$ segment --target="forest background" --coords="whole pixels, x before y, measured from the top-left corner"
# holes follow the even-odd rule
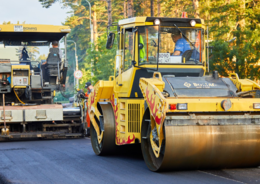
[[[114,60],[116,52],[115,47],[111,50],[106,50],[105,46],[106,42],[108,27],[110,27],[110,31],[117,30],[111,25],[116,23],[121,19],[138,16],[175,17],[181,17],[182,12],[187,12],[189,18],[200,18],[204,19],[205,23],[209,28],[210,60],[210,71],[217,70],[223,76],[228,76],[229,72],[237,72],[240,78],[249,78],[256,81],[260,79],[260,65],[259,61],[260,55],[260,0],[89,0],[91,7],[91,19],[93,26],[94,44],[91,46],[91,35],[89,19],[90,16],[89,5],[86,0],[38,0],[44,8],[48,8],[55,3],[62,3],[64,7],[70,7],[73,11],[73,15],[67,18],[64,24],[70,26],[72,30],[68,37],[69,40],[74,40],[77,44],[77,53],[79,60],[79,68],[83,73],[83,77],[80,81],[80,89],[83,89],[85,82],[90,81],[94,83],[99,80],[107,80],[110,75],[113,75],[114,64]],[[73,87],[74,79],[73,74],[75,66],[75,51],[73,43],[68,43],[68,53],[69,69],[68,74],[69,78],[67,83],[68,93],[73,93]]]

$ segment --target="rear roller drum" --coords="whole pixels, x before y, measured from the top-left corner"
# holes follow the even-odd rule
[[[114,153],[116,149],[115,140],[115,121],[114,112],[112,107],[110,103],[105,103],[107,104],[100,104],[101,109],[103,118],[104,128],[103,136],[102,140],[100,144],[98,142],[97,134],[92,124],[91,122],[91,125],[90,130],[92,147],[96,155],[103,155],[110,154]],[[101,128],[100,123],[96,118],[96,122],[98,123],[99,127],[100,128]]]

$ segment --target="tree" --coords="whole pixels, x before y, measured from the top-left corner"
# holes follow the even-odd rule
[[[69,6],[73,9],[74,14],[66,20],[65,24],[70,26],[72,30],[68,38],[76,41],[78,46],[79,66],[84,73],[88,77],[81,80],[83,82],[91,79],[90,75],[92,71],[94,74],[93,80],[104,79],[113,73],[113,68],[107,68],[112,66],[114,59],[115,50],[111,51],[107,51],[104,47],[106,41],[107,29],[112,23],[124,18],[136,16],[145,16],[150,15],[155,16],[157,11],[157,16],[168,17],[181,17],[182,12],[187,12],[189,18],[201,18],[205,20],[205,24],[209,26],[210,32],[209,36],[211,41],[211,45],[214,46],[213,53],[210,60],[210,70],[218,70],[221,75],[227,75],[231,72],[237,72],[241,78],[248,77],[252,79],[257,79],[259,71],[258,65],[259,57],[258,53],[260,40],[259,29],[260,11],[260,2],[253,0],[219,0],[221,1],[212,0],[156,0],[157,6],[154,6],[154,0],[102,0],[100,1],[90,0],[92,12],[92,19],[94,27],[95,39],[95,50],[91,49],[88,4],[82,0],[60,0],[65,6]],[[38,0],[45,7],[49,7],[58,0]],[[233,42],[227,42],[235,37],[237,39]],[[116,32],[116,29],[112,26],[110,30]],[[93,72],[91,69],[91,62],[93,62]],[[74,60],[73,55],[68,58]],[[146,7],[150,2],[150,8]],[[73,54],[72,51],[67,53]]]
[[[108,19],[108,25],[109,27],[112,26],[112,0],[107,0],[107,5]]]
[[[159,17],[161,13],[161,7],[160,2],[161,4],[160,0],[157,0],[157,16]]]
[[[28,46],[27,48],[26,46],[26,49],[28,53],[29,57],[31,61],[35,61],[37,60],[36,55],[37,54],[39,54],[39,48],[37,47],[32,46]],[[16,53],[17,53],[16,55],[20,58],[22,51],[24,47],[25,46],[18,46],[20,47],[16,48]]]
[[[211,61],[211,65],[213,70],[218,69],[222,75],[226,76],[231,72],[236,72],[242,78],[250,78],[255,80],[259,78],[259,58],[260,58],[258,50],[260,49],[259,44],[260,34],[258,30],[260,26],[255,24],[259,23],[259,19],[252,19],[252,17],[256,17],[260,14],[258,13],[259,7],[259,3],[254,1],[244,1],[230,0],[224,3],[212,2],[213,6],[208,10],[214,13],[211,19],[212,23],[211,30],[213,39],[218,41],[213,41],[212,45],[215,47]],[[236,37],[236,40],[227,46],[227,41]]]
[[[193,0],[193,5],[195,13],[194,16],[196,18],[200,18],[199,11],[199,0]]]
[[[127,8],[128,6],[127,10],[128,18],[133,17],[133,11],[134,9],[133,0],[127,0]]]
[[[42,55],[40,55],[37,59],[37,61],[46,60],[47,58],[48,57],[44,54]]]

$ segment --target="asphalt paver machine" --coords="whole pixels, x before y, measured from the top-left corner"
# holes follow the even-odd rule
[[[98,81],[89,97],[88,110],[91,120],[91,141],[94,152],[98,155],[115,153],[118,147],[123,147],[130,144],[140,144],[145,162],[151,171],[215,168],[254,167],[260,165],[260,86],[253,81],[246,79],[239,79],[238,74],[232,73],[226,78],[219,77],[217,71],[213,72],[212,76],[205,76],[207,66],[205,56],[204,37],[206,33],[204,23],[202,19],[180,18],[145,17],[135,17],[119,21],[118,25],[117,36],[113,33],[108,34],[107,48],[112,49],[114,38],[117,37],[118,47],[115,62],[114,76],[110,77],[108,81]],[[180,33],[183,43],[188,43],[190,47],[176,56],[174,52],[177,43],[173,36]]]
[[[70,107],[65,108],[60,104],[55,104],[53,100],[57,91],[64,92],[65,88],[68,65],[66,55],[66,35],[70,32],[70,28],[66,26],[40,25],[24,24],[7,24],[5,25],[0,25],[0,39],[1,43],[0,52],[0,117],[0,125],[1,131],[0,140],[20,139],[29,138],[55,138],[78,137],[83,135],[84,129],[84,123],[83,118],[84,114],[82,106]],[[55,41],[59,42],[64,37],[65,51],[64,55],[59,48],[51,48],[51,42]],[[41,57],[43,53],[48,56],[46,62],[41,62]]]

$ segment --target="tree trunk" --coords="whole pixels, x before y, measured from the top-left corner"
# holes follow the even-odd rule
[[[240,0],[240,8],[241,8],[239,20],[239,24],[241,29],[244,30],[245,24],[245,17],[244,19],[245,13],[245,0]]]
[[[195,17],[196,18],[200,18],[199,11],[199,0],[193,0],[193,5],[195,12],[194,18]]]
[[[127,0],[127,12],[128,18],[134,17],[133,16],[133,0]]]
[[[160,0],[157,0],[157,16],[159,17],[161,13],[161,9],[160,2],[161,4]]]
[[[151,12],[151,17],[155,16],[154,15],[154,4],[153,0],[150,0],[150,4]]]
[[[245,28],[245,17],[244,19],[245,13],[245,0],[240,0],[239,2],[240,8],[239,15],[237,15],[237,27],[238,33],[236,35],[237,39],[236,40],[237,47],[239,47],[239,53],[243,53],[244,46],[243,43],[243,39],[245,39],[245,34],[243,32]],[[238,73],[243,79],[242,72],[245,76],[245,71],[241,71],[240,66],[243,68],[246,68],[245,64],[245,60],[241,58],[243,58],[244,57],[239,57],[243,54],[238,54],[236,64],[236,73]]]
[[[128,17],[127,16],[127,4],[126,0],[124,0],[124,18]]]
[[[108,25],[109,27],[112,26],[112,0],[107,0],[108,12]]]
[[[94,42],[96,45],[96,42],[98,37],[97,24],[97,17],[96,8],[96,4],[94,4],[93,7],[93,30],[94,34],[93,32],[94,36]]]

